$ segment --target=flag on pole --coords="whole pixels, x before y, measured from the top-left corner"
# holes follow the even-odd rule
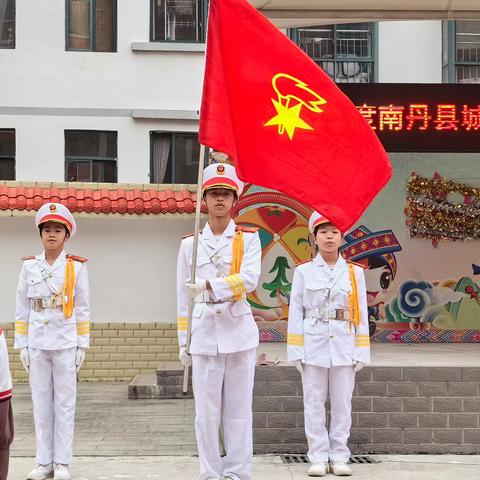
[[[268,20],[245,0],[211,0],[208,26],[206,64],[200,118],[199,142],[228,154],[235,164],[239,177],[244,181],[283,192],[319,211],[344,231],[352,226],[391,177],[391,165],[387,154],[373,131],[351,102],[327,75],[311,59]]]

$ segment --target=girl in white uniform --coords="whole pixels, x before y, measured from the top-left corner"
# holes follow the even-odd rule
[[[39,230],[44,250],[40,255],[24,258],[17,288],[14,348],[19,349],[22,363],[29,375],[32,397],[37,445],[36,459],[38,466],[27,475],[27,480],[43,480],[53,476],[55,480],[70,480],[71,476],[68,467],[72,459],[72,450],[76,396],[76,374],[80,369],[89,345],[90,319],[89,288],[86,259],[64,253],[65,242],[76,233],[76,222],[66,206],[55,203],[49,203],[42,206],[37,213],[35,221]]]
[[[294,274],[290,301],[287,348],[289,361],[294,361],[302,376],[304,396],[305,429],[309,447],[308,457],[312,465],[307,474],[311,476],[324,476],[329,469],[333,474],[347,476],[353,474],[347,463],[351,454],[347,446],[351,423],[351,402],[354,385],[355,372],[370,361],[368,314],[364,273],[361,267],[345,261],[338,253],[343,237],[342,232],[327,219],[315,211],[309,220],[309,229],[314,236],[318,252],[314,259],[297,267]],[[330,430],[326,430],[325,401],[330,395],[331,413]]]

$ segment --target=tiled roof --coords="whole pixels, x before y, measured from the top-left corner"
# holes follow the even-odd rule
[[[45,202],[55,202],[64,204],[73,212],[82,213],[139,215],[144,214],[171,214],[194,213],[196,205],[196,194],[184,185],[164,185],[98,184],[47,183],[0,182],[0,211],[27,211],[36,212]]]

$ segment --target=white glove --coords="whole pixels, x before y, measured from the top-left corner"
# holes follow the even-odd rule
[[[20,350],[20,359],[23,366],[27,373],[29,373],[29,369],[30,363],[28,347],[25,347]]]
[[[359,361],[357,361],[354,367],[354,372],[358,372],[359,371],[364,367],[364,363]]]
[[[190,367],[192,364],[192,360],[191,355],[187,354],[185,347],[180,347],[179,359],[184,367]]]
[[[78,373],[85,359],[86,351],[84,348],[77,348],[76,357],[76,372]]]
[[[300,360],[296,360],[294,363],[296,368],[303,377],[303,375],[304,371],[302,361]]]
[[[199,295],[206,290],[207,290],[207,284],[206,280],[200,278],[196,278],[195,282],[190,282],[190,279],[187,279],[185,285],[188,295],[193,298],[197,297]]]

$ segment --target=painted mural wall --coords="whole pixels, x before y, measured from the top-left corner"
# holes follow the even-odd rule
[[[345,243],[342,247],[342,255],[365,265],[365,270],[372,340],[378,342],[417,343],[475,343],[480,342],[480,212],[480,154],[410,153],[391,153],[394,172],[392,180],[376,199],[354,228],[345,235]],[[237,222],[258,226],[263,250],[262,273],[257,290],[248,297],[260,328],[262,341],[284,341],[287,327],[289,294],[295,266],[311,258],[312,242],[307,227],[310,209],[278,193],[250,186],[237,205]],[[437,190],[428,185],[423,191],[409,192],[408,186],[412,179],[439,181]],[[442,192],[440,187],[445,185],[445,178],[454,183],[472,187],[466,192]],[[410,209],[406,210],[408,197]]]

